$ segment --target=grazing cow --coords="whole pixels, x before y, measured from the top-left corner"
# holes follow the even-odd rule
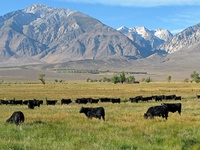
[[[129,98],[129,99],[133,104],[133,102],[138,103],[139,100],[142,100],[142,96],[137,96],[133,98]]]
[[[141,101],[144,101],[142,102],[152,100],[152,96],[148,96],[150,97],[142,97]]]
[[[165,100],[171,100],[175,99],[176,95],[167,95],[166,97],[165,95]]]
[[[13,113],[10,118],[5,121],[8,123],[16,123],[14,124],[19,125],[24,122],[25,118],[23,113],[21,111],[17,111]]]
[[[198,100],[199,98],[200,100],[200,94],[196,94]]]
[[[120,103],[121,102],[120,98],[111,98],[111,102],[114,103]]]
[[[157,96],[152,96],[152,98],[156,101],[161,101],[165,98],[164,97],[163,95],[157,95],[159,96],[155,95]]]
[[[89,99],[91,98],[77,98],[75,101],[76,103],[81,104],[87,104]]]
[[[100,98],[100,101],[103,102],[110,102],[112,100],[109,98]]]
[[[94,117],[100,119],[101,119],[101,116],[105,122],[105,111],[103,107],[90,108],[86,107],[82,107],[80,110],[80,113],[84,113],[88,119],[92,119]]]
[[[57,100],[46,100],[46,105],[55,105],[57,102]]]
[[[98,103],[99,101],[99,99],[95,99],[91,98],[88,102],[92,104],[93,103]]]
[[[168,115],[168,107],[164,105],[160,106],[154,106],[150,107],[144,115],[144,117],[146,120],[149,116],[152,120],[154,117],[154,116],[158,116],[166,119],[167,121]]]
[[[35,105],[36,106],[40,107],[40,101],[35,99],[33,100],[28,100],[28,104],[27,102],[28,108],[33,109],[34,109]]]
[[[61,105],[65,104],[69,105],[68,104],[72,103],[72,100],[70,99],[61,99]]]
[[[176,95],[175,100],[181,100],[182,99],[181,96],[177,96]]]
[[[5,100],[1,100],[1,104],[5,104],[5,105],[9,104],[9,101]]]
[[[138,103],[139,100],[135,97],[133,99],[132,97],[128,99],[132,102],[130,103],[135,103],[133,102]]]
[[[182,106],[181,103],[163,103],[160,105],[164,105],[168,107],[168,111],[173,113],[177,111],[178,111],[178,112],[181,116],[181,110]]]
[[[9,104],[14,105],[15,105],[15,99],[11,100],[9,100]]]

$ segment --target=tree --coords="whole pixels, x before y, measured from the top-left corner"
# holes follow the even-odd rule
[[[126,80],[125,74],[124,71],[120,74],[120,82],[123,84]]]
[[[45,84],[45,78],[44,80],[45,74],[39,74],[39,80],[43,83],[41,84]]]
[[[191,77],[193,82],[199,83],[200,82],[200,78],[198,73],[196,71],[192,71],[194,72],[189,76]]]
[[[129,83],[134,83],[135,81],[135,77],[133,76],[128,76],[130,77],[126,78],[126,82]]]
[[[167,81],[170,82],[171,82],[171,78],[170,74],[167,78]]]
[[[112,77],[111,81],[115,84],[120,82],[120,78],[116,75]]]
[[[145,79],[145,82],[150,83],[148,82],[152,82],[152,79],[149,77]]]

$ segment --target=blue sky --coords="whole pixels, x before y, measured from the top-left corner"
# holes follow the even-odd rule
[[[175,34],[185,29],[190,26],[196,25],[196,24],[200,23],[200,0],[22,0],[18,1],[8,0],[2,0],[0,7],[0,15],[3,15],[9,12],[26,8],[32,4],[43,4],[52,7],[58,8],[62,8],[79,11],[90,16],[95,18],[99,20],[103,23],[116,29],[122,26],[125,26],[129,28],[137,26],[145,26],[146,28],[153,29],[163,28],[168,30]]]

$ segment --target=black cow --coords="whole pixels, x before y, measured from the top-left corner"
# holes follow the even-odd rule
[[[120,103],[121,102],[120,98],[111,98],[111,102],[114,103]]]
[[[164,97],[163,95],[156,95],[151,97],[156,101],[161,101],[165,98]]]
[[[99,101],[99,99],[95,99],[91,98],[88,102],[92,104],[94,103],[98,103]]]
[[[181,111],[182,107],[181,103],[164,103],[160,104],[163,105],[164,107],[164,105],[168,107],[168,111],[173,113],[177,111],[178,111],[178,112],[181,116]]]
[[[90,98],[77,98],[75,101],[76,103],[81,104],[87,104]]]
[[[175,99],[176,95],[166,95],[165,98],[165,100],[171,100]]]
[[[152,96],[147,96],[149,97],[142,97],[141,101],[144,101],[142,102],[152,100]]]
[[[133,104],[133,102],[138,103],[138,101],[142,100],[142,96],[137,96],[133,98],[129,98],[129,99]]]
[[[16,123],[14,124],[19,125],[24,122],[25,118],[23,113],[21,111],[17,111],[13,113],[10,118],[5,121],[8,123]]]
[[[72,103],[72,100],[70,99],[61,99],[61,105],[65,104],[69,105],[68,104]]]
[[[100,98],[100,101],[103,102],[111,102],[111,99],[109,98]]]
[[[181,96],[177,96],[176,95],[175,100],[181,100],[183,98]]]
[[[46,105],[55,105],[57,102],[57,100],[46,100]]]
[[[154,106],[150,107],[144,115],[144,117],[146,120],[149,116],[152,120],[154,117],[154,116],[158,116],[166,119],[167,121],[168,115],[168,107],[166,105],[163,105],[159,106]]]
[[[28,103],[28,108],[33,109],[34,109],[35,105],[36,106],[40,107],[40,101],[35,99],[33,100],[29,100]]]
[[[5,100],[1,100],[1,104],[5,104],[5,105],[9,104],[9,101]]]
[[[94,117],[100,119],[101,119],[101,116],[105,122],[105,111],[103,107],[90,108],[86,107],[82,107],[80,110],[80,113],[84,113],[88,119],[92,119]]]

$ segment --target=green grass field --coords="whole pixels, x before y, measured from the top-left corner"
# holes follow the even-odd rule
[[[103,150],[167,150],[196,150],[200,149],[200,100],[196,99],[196,94],[200,93],[200,84],[192,83],[156,83],[124,84],[98,83],[76,82],[52,83],[48,83],[44,85],[34,82],[28,82],[26,83],[8,83],[0,84],[0,99],[10,99],[14,98],[23,100],[35,98],[45,100],[46,96],[49,99],[57,99],[58,103],[54,106],[41,105],[41,107],[36,107],[32,110],[25,105],[20,106],[0,105],[0,150],[31,150],[94,150],[98,149]],[[159,95],[162,94],[175,94],[184,97],[181,101],[182,105],[182,114],[174,113],[169,113],[168,120],[157,117],[154,119],[144,119],[143,115],[150,106],[159,105],[162,103],[153,101],[135,103],[125,102],[119,104],[105,103],[79,105],[74,102],[76,98],[87,97],[97,98],[104,97],[111,97],[120,98],[124,101],[130,97],[134,97],[140,95],[144,96]],[[79,111],[82,106],[91,107],[104,106],[106,113],[106,121],[96,119],[88,120],[84,114],[80,114]],[[6,124],[5,121],[10,117],[13,112],[20,110],[25,114],[25,122],[20,128],[12,124]],[[61,98],[71,98],[73,103],[66,105],[60,105]],[[181,102],[179,101],[170,101],[173,102]]]

